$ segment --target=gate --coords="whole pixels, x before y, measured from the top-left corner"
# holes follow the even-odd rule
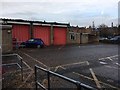
[[[64,80],[65,81],[61,83],[64,84],[64,85],[69,87],[74,86],[73,89],[71,88],[73,90],[96,90],[94,88],[84,84],[78,81],[76,81],[65,76],[59,74],[46,69],[40,67],[36,65],[35,66],[35,82],[36,90],[38,89],[38,87],[44,90],[51,90],[51,89],[55,90],[53,89],[57,90],[58,88],[57,89],[51,86],[54,86],[51,84],[55,84],[53,85],[56,86],[54,85],[59,83],[54,82],[56,83],[53,83],[54,80],[52,80],[52,77],[57,78],[57,81],[60,81],[60,82]],[[39,80],[39,79],[43,78],[45,75],[46,74],[46,75],[47,80],[46,78],[47,83],[46,84],[48,85],[44,86]],[[41,76],[42,75],[38,75],[39,73],[38,72],[39,70],[43,72],[41,74],[44,73],[45,73],[45,74],[43,74],[42,78]],[[61,88],[61,86],[60,87],[61,84],[58,85],[59,88]],[[62,87],[63,88],[65,89],[67,87]],[[66,85],[69,84],[71,85]],[[59,77],[59,80],[58,79]]]

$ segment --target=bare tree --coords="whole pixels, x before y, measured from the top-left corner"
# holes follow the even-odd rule
[[[102,24],[97,27],[101,28],[107,28],[108,26],[104,24]]]

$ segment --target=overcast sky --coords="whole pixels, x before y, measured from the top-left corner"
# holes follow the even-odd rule
[[[97,26],[100,24],[104,23],[110,26],[113,21],[115,26],[118,22],[118,4],[119,0],[25,0],[19,0],[21,1],[15,0],[1,0],[0,3],[0,11],[2,11],[0,15],[0,18],[13,18],[22,19],[33,20],[48,21],[68,23],[70,22],[71,25],[87,26],[92,25],[93,20],[94,21],[96,26]]]

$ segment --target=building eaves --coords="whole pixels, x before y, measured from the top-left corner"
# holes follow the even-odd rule
[[[64,23],[52,22],[40,21],[33,21],[20,19],[9,19],[1,18],[1,20],[6,21],[21,22],[28,23],[35,23],[46,24],[59,25],[63,25],[70,26],[70,24],[68,23]]]

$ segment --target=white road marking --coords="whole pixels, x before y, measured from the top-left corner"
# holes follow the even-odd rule
[[[120,66],[119,62],[118,64],[117,62],[116,65]]]
[[[62,46],[57,49],[60,50],[65,46]]]
[[[108,63],[104,62],[100,62],[100,64],[102,64],[106,65]]]
[[[2,64],[2,66],[6,66],[17,65],[17,63],[10,63],[6,64]]]
[[[96,84],[98,88],[102,88],[96,76],[95,75],[95,74],[92,69],[91,67],[90,69],[89,69],[91,73]]]
[[[105,60],[105,58],[101,58],[98,60]]]
[[[118,55],[113,55],[115,56],[110,56],[110,58],[118,57]]]
[[[89,65],[91,64],[87,61],[86,60],[87,65]]]
[[[103,60],[108,59],[112,61],[114,60],[112,58],[118,57],[118,55],[115,55],[113,56],[102,58],[101,58],[98,60]]]
[[[104,67],[116,69],[119,70],[120,68],[116,67],[106,66]]]
[[[106,57],[111,61],[112,61],[114,60],[110,58],[112,57]]]
[[[113,83],[114,81],[109,79],[106,81],[111,82]]]
[[[31,56],[25,53],[24,52],[25,55],[37,62],[47,68],[48,68],[48,66],[39,61]]]

